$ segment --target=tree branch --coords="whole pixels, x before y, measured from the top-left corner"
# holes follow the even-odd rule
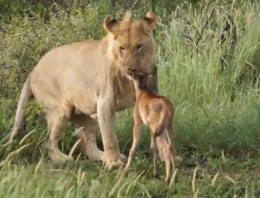
[[[135,9],[138,4],[139,4],[140,0],[136,0],[133,4],[131,8],[129,9],[131,10]]]
[[[209,21],[213,15],[215,10],[215,8],[213,8],[210,15],[206,21],[200,33],[198,40],[197,40],[196,44],[197,46],[202,38],[203,33],[205,29],[208,24]]]

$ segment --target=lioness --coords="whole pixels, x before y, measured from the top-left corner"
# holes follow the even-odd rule
[[[48,148],[48,155],[53,162],[64,162],[68,157],[59,150],[58,143],[62,133],[62,129],[68,120],[72,120],[78,126],[84,128],[80,136],[83,141],[84,153],[91,159],[100,159],[105,163],[108,168],[115,166],[121,163],[123,157],[120,153],[117,138],[114,129],[114,115],[116,111],[132,106],[134,104],[135,96],[133,84],[126,76],[127,72],[129,68],[134,69],[139,68],[151,74],[155,67],[153,63],[155,51],[155,44],[152,32],[157,22],[157,18],[155,14],[148,12],[145,18],[138,20],[133,19],[131,13],[127,12],[121,21],[113,19],[109,16],[104,21],[104,28],[108,34],[101,40],[89,40],[59,47],[52,50],[43,56],[28,77],[22,89],[16,113],[14,126],[10,133],[11,139],[16,135],[22,123],[25,106],[33,95],[43,106],[47,121],[49,133]],[[99,149],[96,144],[96,133],[99,124],[104,148],[104,152]],[[149,86],[156,87],[157,79],[156,75],[149,81]]]
[[[150,127],[152,134],[151,145],[151,149],[153,157],[154,170],[153,172],[154,176],[158,176],[158,170],[156,161],[157,159],[157,154],[158,150],[157,145],[157,141],[160,142],[163,152],[165,161],[166,171],[166,176],[165,180],[168,184],[170,178],[171,164],[174,168],[174,161],[179,161],[183,159],[176,155],[175,149],[174,145],[172,141],[173,128],[176,128],[173,126],[174,108],[171,102],[165,97],[157,94],[151,91],[147,86],[147,82],[149,74],[142,71],[135,70],[131,71],[130,69],[129,74],[129,78],[133,80],[135,88],[136,96],[136,100],[134,110],[134,120],[133,141],[132,146],[129,152],[129,156],[127,164],[125,170],[128,170],[131,164],[131,162],[136,152],[136,148],[139,143],[141,132],[141,128],[143,124],[147,125]]]

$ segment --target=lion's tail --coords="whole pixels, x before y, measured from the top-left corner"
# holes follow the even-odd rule
[[[23,123],[24,114],[26,105],[29,101],[30,99],[33,95],[30,84],[30,75],[29,75],[26,80],[26,81],[23,86],[19,100],[17,108],[15,117],[15,121],[13,127],[11,131],[4,139],[9,139],[9,141],[12,141],[15,136],[16,136]]]

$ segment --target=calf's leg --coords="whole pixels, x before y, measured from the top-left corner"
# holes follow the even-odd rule
[[[126,167],[125,166],[125,170],[128,170],[131,164],[132,159],[133,159],[136,152],[137,144],[138,146],[140,138],[141,130],[142,123],[138,122],[140,123],[135,123],[133,133],[133,142],[131,148],[129,152],[129,155]]]

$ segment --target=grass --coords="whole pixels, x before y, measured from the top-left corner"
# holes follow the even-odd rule
[[[164,182],[164,163],[160,164],[161,179],[152,178],[152,165],[149,150],[150,133],[145,127],[136,158],[128,175],[123,175],[121,170],[105,170],[100,162],[88,161],[81,155],[78,147],[73,156],[75,160],[62,166],[55,166],[48,160],[44,146],[47,132],[46,123],[40,106],[33,102],[28,105],[24,130],[20,133],[18,138],[10,145],[0,145],[0,197],[95,197],[198,197],[260,197],[260,146],[260,94],[259,89],[260,53],[260,23],[259,6],[258,2],[240,1],[217,1],[210,4],[181,4],[173,10],[155,8],[160,18],[155,35],[157,46],[156,63],[158,67],[160,92],[172,101],[176,109],[175,122],[179,132],[175,140],[177,151],[185,159],[179,165],[176,177],[168,188]],[[71,7],[69,14],[64,10],[57,12],[49,11],[48,18],[36,13],[19,16],[15,15],[6,21],[1,21],[0,40],[0,138],[4,137],[11,128],[21,87],[26,77],[42,55],[51,48],[61,45],[90,38],[100,39],[104,34],[101,25],[107,11],[106,5],[93,3],[83,8]],[[132,130],[133,122],[130,109],[116,114],[116,129],[121,151],[127,155],[132,141]],[[68,124],[64,130],[64,136],[60,144],[61,150],[68,154],[77,140],[77,136],[73,124]],[[221,45],[218,37],[228,18],[230,14],[236,26],[237,42],[231,51],[232,37],[225,31],[225,40]],[[135,16],[142,16],[145,10],[141,5],[134,13]],[[102,148],[100,135],[98,133],[98,144]],[[123,10],[119,10],[115,15],[119,16]]]
[[[40,159],[34,163],[17,162],[5,165],[1,167],[0,176],[2,178],[0,183],[1,187],[0,193],[1,197],[109,197],[170,197],[174,196],[183,197],[258,197],[260,184],[259,179],[259,160],[249,158],[239,161],[235,160],[230,156],[207,157],[206,161],[199,158],[198,153],[194,152],[192,156],[185,158],[185,161],[179,165],[176,179],[169,188],[165,184],[163,178],[157,179],[152,178],[151,174],[152,170],[151,163],[149,162],[150,158],[138,156],[129,174],[125,175],[119,170],[108,171],[103,169],[102,165],[98,162],[84,161],[71,162],[61,167],[55,167],[43,158]],[[164,172],[163,166],[160,166],[160,171]],[[197,170],[195,175],[195,169]]]

